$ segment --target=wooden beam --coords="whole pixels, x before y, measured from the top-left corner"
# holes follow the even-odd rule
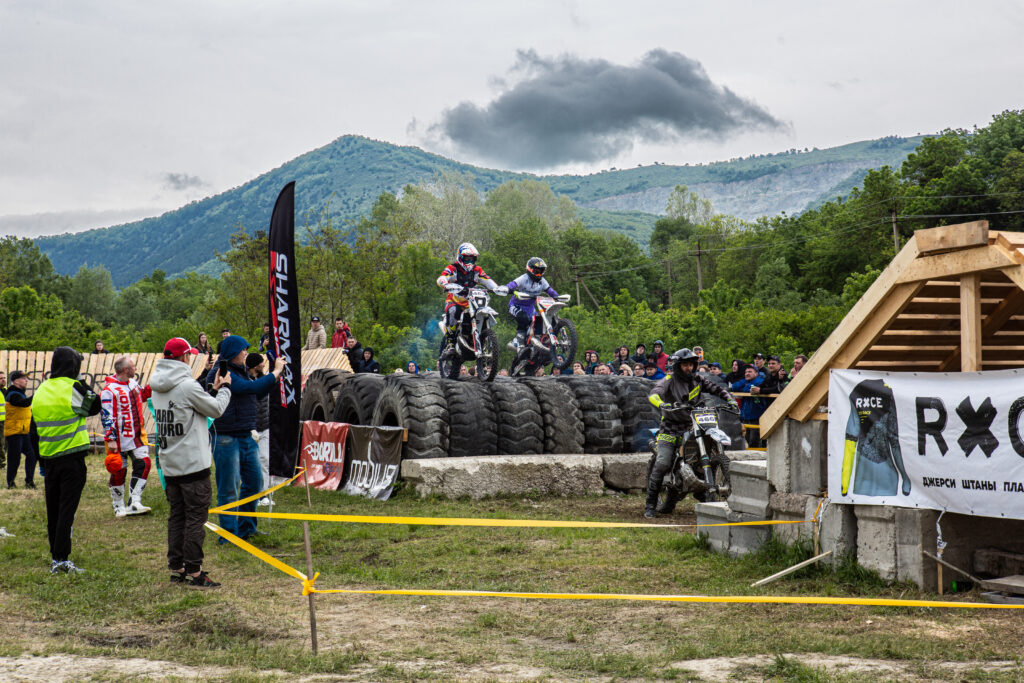
[[[980,276],[977,272],[963,275],[961,282],[961,372],[979,371],[981,369],[982,353],[981,341],[982,337],[982,326],[980,292]]]
[[[1020,264],[1023,257],[1017,252],[1013,252],[1000,245],[987,245],[950,253],[936,254],[919,258],[902,272],[898,282],[909,282],[923,280],[931,280],[938,277],[960,275],[980,271],[1012,267]]]
[[[981,336],[982,340],[994,339],[996,334],[1010,318],[1024,307],[1024,290],[1016,289],[994,310],[986,317],[981,329]],[[949,371],[957,365],[961,357],[959,345],[940,365],[940,371]],[[1011,270],[1019,273],[1024,267],[1020,266]],[[1022,273],[1022,281],[1024,281],[1024,273]]]
[[[975,221],[965,223],[915,231],[914,237],[919,253],[924,254],[954,250],[983,245],[987,245],[989,241],[988,221]]]

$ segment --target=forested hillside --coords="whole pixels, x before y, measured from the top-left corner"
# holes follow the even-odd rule
[[[362,343],[374,347],[388,370],[412,358],[426,368],[435,364],[442,294],[433,282],[459,242],[472,239],[481,250],[480,264],[500,283],[519,275],[528,257],[541,256],[549,262],[548,277],[557,290],[573,294],[573,305],[564,312],[579,325],[581,347],[608,353],[617,345],[664,339],[669,349],[700,343],[711,359],[750,358],[755,351],[774,351],[788,364],[796,353],[812,353],[896,252],[891,219],[896,213],[900,245],[917,229],[987,218],[993,229],[1024,230],[1024,111],[1007,111],[975,131],[951,130],[924,140],[899,167],[870,171],[846,199],[830,201],[796,216],[775,216],[751,222],[712,211],[707,202],[682,187],[668,198],[669,215],[658,219],[650,238],[650,255],[622,233],[585,229],[573,202],[537,180],[506,181],[482,197],[463,175],[434,185],[410,186],[399,196],[392,192],[378,193],[365,213],[352,223],[338,223],[326,212],[310,217],[306,244],[297,251],[302,316],[345,317]],[[114,351],[156,351],[167,338],[230,329],[256,339],[266,313],[266,234],[238,231],[219,260],[223,273],[170,279],[159,269],[117,292],[105,267],[80,268],[74,276],[60,276],[34,242],[10,237],[0,240],[0,349],[49,349],[61,343],[87,349],[99,337]],[[502,312],[499,334],[504,341],[514,331],[509,317]]]
[[[159,268],[172,276],[194,270],[215,274],[218,270],[215,254],[229,248],[229,236],[241,226],[249,234],[266,227],[276,195],[288,181],[297,180],[296,205],[299,222],[308,211],[318,216],[326,207],[337,224],[356,220],[367,213],[381,192],[400,193],[406,185],[428,183],[441,176],[468,176],[478,193],[485,193],[510,180],[538,179],[534,176],[470,166],[411,147],[401,147],[356,136],[344,136],[326,146],[303,155],[239,187],[159,216],[124,225],[73,234],[41,238],[36,241],[60,273],[71,274],[81,265],[91,266],[109,263],[110,254],[126,254],[112,273],[115,285],[124,286]],[[824,150],[796,151],[695,166],[652,165],[625,170],[613,170],[585,176],[568,175],[540,177],[556,194],[568,197],[579,205],[579,215],[586,227],[623,232],[644,247],[673,187],[683,184],[711,199],[718,209],[745,219],[785,212],[792,214],[847,193],[870,168],[899,164],[920,139],[885,138]]]

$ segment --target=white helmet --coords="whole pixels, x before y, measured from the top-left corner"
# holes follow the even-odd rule
[[[474,267],[479,254],[477,250],[473,244],[467,242],[459,245],[457,249],[457,263],[465,270],[470,270]]]

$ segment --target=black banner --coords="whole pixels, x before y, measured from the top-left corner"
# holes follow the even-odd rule
[[[273,336],[268,355],[283,359],[287,363],[277,387],[270,395],[270,454],[269,471],[272,476],[290,477],[294,474],[300,445],[301,341],[296,265],[294,255],[294,181],[285,186],[277,199],[271,219],[269,234],[269,316]]]
[[[349,425],[349,442],[346,448],[345,474],[341,490],[346,493],[384,501],[389,499],[398,478],[401,460],[403,428],[396,428]]]

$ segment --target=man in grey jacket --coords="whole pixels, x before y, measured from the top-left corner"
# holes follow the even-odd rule
[[[166,482],[166,495],[170,508],[168,523],[168,568],[172,572],[171,581],[201,588],[218,587],[202,569],[205,526],[212,499],[211,474],[212,456],[207,418],[218,418],[224,413],[231,399],[231,375],[217,376],[211,386],[217,397],[211,397],[191,375],[187,356],[198,353],[185,339],[175,338],[166,342],[163,359],[157,361],[150,383],[154,410],[156,415],[158,452]]]

